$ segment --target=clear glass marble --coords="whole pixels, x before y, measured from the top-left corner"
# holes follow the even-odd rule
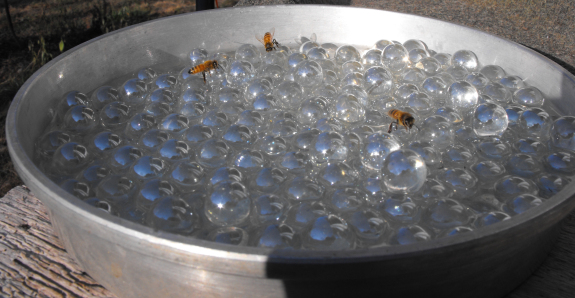
[[[508,117],[506,111],[500,105],[493,103],[487,103],[478,105],[473,114],[473,128],[475,132],[478,136],[496,136],[500,135],[507,129],[508,125]]]
[[[329,250],[343,250],[355,248],[355,235],[344,220],[340,216],[330,214],[330,215],[318,217],[313,221],[309,227],[302,232],[302,243],[304,248],[311,250],[320,250],[324,251]]]
[[[393,193],[400,193],[404,194],[417,192],[423,185],[426,179],[427,173],[427,168],[424,160],[417,152],[407,149],[401,149],[392,152],[389,154],[383,163],[382,167],[383,181],[389,191]]]
[[[86,106],[88,107],[92,105],[92,102],[88,100],[86,95],[78,91],[70,91],[63,96],[58,105],[57,110],[57,116],[61,117],[66,114],[67,111],[73,107],[78,106]],[[115,101],[118,99],[114,100]]]
[[[236,227],[221,227],[223,228],[218,228],[211,231],[207,234],[206,239],[213,242],[231,245],[240,246],[244,246],[248,245],[249,238],[249,234],[243,229]]]
[[[479,72],[493,82],[497,82],[507,75],[505,71],[500,66],[494,65],[487,65],[483,67],[482,67]]]
[[[329,109],[331,116],[343,122],[351,124],[356,124],[361,122],[365,120],[365,110],[364,106],[360,104],[359,99],[355,96],[351,94],[342,94],[337,97],[329,107]]]
[[[416,69],[417,68],[423,70],[424,73],[428,76],[433,76],[440,72],[442,69],[441,63],[435,58],[433,57],[425,57],[421,59],[415,64]]]
[[[465,81],[457,81],[450,86],[447,90],[447,104],[452,107],[456,110],[462,113],[466,113],[471,110],[475,108],[477,104],[479,95],[475,87],[469,83]]]
[[[499,82],[500,83],[509,89],[513,93],[520,89],[527,87],[522,78],[518,76],[510,75],[511,76],[506,76],[500,79]]]
[[[513,97],[511,93],[506,87],[501,84],[496,82],[491,82],[493,83],[488,84],[481,89],[481,94],[489,96],[492,100],[499,104],[507,104],[511,102]]]
[[[433,98],[439,100],[445,100],[447,93],[446,93],[448,86],[442,78],[438,76],[434,76],[425,79],[421,84],[422,90],[428,94]]]
[[[226,70],[226,79],[230,87],[241,87],[248,83],[255,74],[255,69],[252,63],[244,60],[234,60],[230,65],[229,69]]]
[[[298,107],[305,97],[303,96],[304,92],[303,87],[299,83],[295,82],[285,81],[278,86],[274,91],[274,95],[286,108],[291,109]]]
[[[91,132],[96,129],[100,121],[98,116],[94,110],[85,106],[81,105],[77,105],[69,109],[65,115],[63,120],[65,128],[69,131],[75,133],[81,133],[86,134]]]
[[[103,126],[108,129],[113,129],[118,128],[124,125],[129,120],[131,116],[131,112],[129,106],[124,103],[120,102],[112,102],[103,108],[100,113],[100,121]],[[86,115],[86,109],[82,114]]]
[[[73,142],[69,142],[62,145],[56,149],[51,159],[50,168],[49,170],[57,173],[59,172],[65,174],[72,174],[77,172],[84,167],[89,164],[92,158],[92,154],[88,151],[86,147],[78,143]]]
[[[469,71],[469,72],[473,72],[477,70],[479,66],[479,61],[476,55],[472,51],[466,50],[461,50],[454,53],[451,58],[452,64],[453,65],[458,65],[463,67]]]
[[[120,101],[120,94],[117,89],[110,86],[102,86],[95,90],[92,94],[90,100],[90,105],[95,109],[100,109],[107,104],[116,101]]]
[[[549,139],[549,133],[552,122],[550,115],[544,110],[540,108],[528,108],[522,112],[519,118],[518,122],[518,126],[520,131],[524,136],[543,139]]]
[[[522,78],[525,74],[506,73],[499,65],[482,65],[471,49],[439,54],[420,40],[395,41],[380,40],[372,47],[318,43],[314,33],[310,38],[299,36],[293,49],[284,44],[267,53],[261,45],[241,44],[228,52],[189,48],[187,65],[156,65],[106,80],[115,83],[82,92],[70,91],[55,99],[48,112],[51,120],[35,141],[35,162],[58,186],[92,206],[119,217],[160,230],[224,244],[278,249],[343,250],[413,244],[442,237],[456,237],[506,220],[540,206],[571,183],[575,172],[575,117],[565,116],[545,102],[546,87]],[[221,65],[204,78],[201,73],[189,74],[190,67],[214,59]],[[406,112],[414,119],[413,124],[392,126]]]
[[[395,73],[399,73],[405,69],[410,64],[408,51],[405,47],[401,45],[394,44],[388,46],[383,50],[381,59],[384,65],[391,71]]]
[[[393,234],[390,238],[390,244],[395,245],[404,245],[411,244],[428,241],[433,238],[433,235],[428,231],[421,227],[417,225],[408,225],[406,226],[402,226],[396,229]]]
[[[569,150],[575,152],[575,117],[571,116],[563,116],[554,121],[551,127],[550,134],[550,138],[551,144],[555,147]]]
[[[248,191],[244,185],[238,182],[228,181],[223,181],[214,185],[210,195],[206,199],[204,203],[204,213],[210,222],[219,226],[232,226],[237,225],[246,220],[250,212],[250,204],[251,204]]]
[[[286,224],[271,224],[264,227],[259,231],[257,233],[254,241],[252,246],[270,248],[282,250],[283,249],[290,250],[297,249],[301,249],[301,237],[293,228]]]
[[[360,61],[361,57],[359,51],[354,47],[350,45],[344,45],[339,47],[336,51],[334,59],[336,63],[340,65],[348,61]]]

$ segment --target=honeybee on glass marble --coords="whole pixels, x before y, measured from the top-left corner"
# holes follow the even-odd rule
[[[188,72],[190,74],[195,74],[201,72],[202,72],[204,83],[206,83],[206,75],[205,77],[206,72],[210,73],[211,70],[215,70],[218,68],[223,69],[218,63],[216,60],[208,60],[200,64],[195,66],[191,68]]]
[[[396,109],[392,109],[387,112],[388,116],[395,120],[395,122],[391,122],[389,128],[388,133],[391,133],[393,126],[393,124],[396,124],[396,129],[397,131],[398,125],[404,126],[409,132],[413,125],[414,127],[415,119],[410,113],[406,112]]]
[[[273,38],[275,30],[275,28],[273,28],[268,32],[266,32],[262,37],[260,33],[255,35],[256,39],[260,41],[265,47],[267,52],[277,49],[275,48],[280,46],[278,42]]]

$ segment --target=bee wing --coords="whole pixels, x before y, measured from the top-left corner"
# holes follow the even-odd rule
[[[264,36],[260,34],[256,33],[255,36],[255,38],[263,44],[265,45],[264,38]]]
[[[301,35],[296,38],[294,38],[294,41],[299,45],[300,45],[304,42],[302,42],[302,38]]]
[[[317,38],[316,34],[314,33],[312,33],[311,37],[310,35],[310,39],[312,42],[316,42]]]
[[[271,39],[273,39],[275,31],[275,29],[276,28],[272,27],[269,32],[271,36]]]

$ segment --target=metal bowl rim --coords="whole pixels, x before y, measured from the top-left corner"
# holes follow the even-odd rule
[[[224,14],[231,10],[282,9],[290,9],[296,5],[274,5],[269,6],[236,7],[207,11],[193,12],[156,19],[123,28],[100,36],[85,42],[61,54],[34,73],[18,91],[10,107],[6,123],[7,141],[10,153],[15,165],[23,174],[37,180],[37,187],[47,193],[57,203],[67,208],[69,212],[74,212],[90,220],[114,230],[126,236],[169,247],[174,249],[202,255],[257,262],[264,261],[282,263],[287,262],[291,263],[298,262],[309,263],[322,262],[342,263],[370,261],[375,259],[405,257],[416,254],[438,250],[455,250],[463,246],[473,247],[480,239],[495,238],[500,232],[513,230],[537,221],[544,215],[553,211],[558,212],[563,208],[569,208],[560,212],[567,214],[575,205],[572,200],[568,200],[575,192],[575,180],[560,192],[541,205],[522,214],[514,216],[510,220],[476,230],[470,233],[436,239],[421,243],[345,251],[312,251],[306,250],[286,251],[252,247],[238,247],[159,231],[109,214],[89,205],[63,190],[55,183],[42,173],[25,153],[18,140],[18,134],[16,130],[16,118],[20,105],[30,86],[34,84],[40,74],[83,47],[105,38],[131,30],[138,26],[146,26],[169,19],[187,17],[192,14]],[[575,84],[575,77],[555,62],[540,54],[524,46],[501,37],[466,26],[443,21],[433,18],[404,13],[365,8],[330,5],[304,5],[310,9],[376,10],[384,14],[392,14],[432,20],[444,25],[462,27],[514,45],[519,50],[527,52],[551,65]]]

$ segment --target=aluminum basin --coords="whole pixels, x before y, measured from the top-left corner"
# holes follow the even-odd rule
[[[540,206],[515,217],[511,220],[458,236],[439,239],[421,244],[339,252],[279,251],[249,247],[233,247],[161,232],[109,215],[73,197],[47,178],[32,161],[34,141],[50,121],[47,111],[54,99],[71,89],[87,93],[105,83],[111,78],[161,63],[187,65],[187,54],[191,48],[202,47],[210,52],[236,49],[241,42],[261,46],[253,34],[275,28],[275,36],[279,42],[288,44],[300,35],[307,36],[315,32],[320,42],[357,45],[363,48],[380,39],[400,40],[421,39],[437,52],[453,53],[461,49],[473,50],[483,64],[498,64],[511,74],[518,74],[543,91],[552,107],[564,114],[575,115],[575,78],[560,66],[535,52],[504,39],[470,28],[428,18],[378,10],[332,6],[292,5],[222,9],[192,13],[155,20],[109,33],[67,51],[37,71],[19,90],[10,108],[6,126],[9,150],[17,171],[26,184],[50,210],[52,222],[67,250],[88,274],[120,297],[275,297],[377,295],[412,297],[440,295],[444,297],[498,297],[510,291],[529,276],[542,263],[558,234],[561,220],[575,207],[575,182]]]

